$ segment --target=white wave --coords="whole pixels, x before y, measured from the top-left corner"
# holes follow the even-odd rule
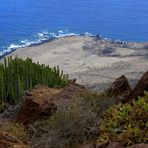
[[[7,48],[9,49],[13,49],[11,50],[16,49],[23,47],[21,45],[12,44]]]
[[[62,33],[63,35],[64,31],[63,30],[59,30],[58,33]]]
[[[0,55],[1,56],[3,56],[3,52],[1,50]]]
[[[93,36],[91,33],[87,32],[85,32],[84,35],[87,36]]]
[[[23,40],[19,42],[24,43],[28,40]]]
[[[37,34],[39,38],[40,36],[41,38],[44,37],[44,33],[39,33]]]

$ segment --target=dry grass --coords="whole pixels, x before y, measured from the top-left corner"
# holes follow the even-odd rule
[[[13,135],[19,139],[19,140],[24,141],[27,136],[27,132],[24,127],[24,126],[13,123],[5,123],[0,126],[0,129],[1,127],[0,132],[7,132]]]
[[[77,148],[79,144],[84,144],[95,139],[98,133],[97,134],[98,125],[102,116],[104,112],[109,107],[114,104],[114,100],[112,99],[107,98],[104,94],[99,94],[91,92],[83,92],[76,97],[69,101],[70,102],[66,105],[61,106],[53,116],[43,121],[37,122],[30,126],[30,131],[29,131],[31,136],[28,138],[32,141],[32,145],[35,147],[42,146],[46,148],[47,147],[56,148],[75,147]]]

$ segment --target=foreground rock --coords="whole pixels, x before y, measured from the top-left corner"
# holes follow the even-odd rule
[[[72,83],[74,84],[70,84],[67,88],[63,89],[58,89],[50,88],[46,86],[39,86],[35,87],[32,91],[28,92],[24,97],[24,102],[23,102],[19,111],[17,115],[16,120],[19,123],[24,123],[22,124],[26,125],[34,121],[44,117],[44,116],[48,116],[52,115],[55,111],[58,105],[66,103],[69,99],[73,98],[78,92],[85,90],[86,89],[82,86]]]
[[[127,102],[128,101],[135,99],[139,96],[143,96],[145,90],[148,91],[148,71],[146,72],[145,72],[141,79],[139,81],[136,86],[132,91],[128,97],[128,98]]]
[[[122,76],[116,79],[106,91],[107,95],[107,96],[115,98],[117,103],[123,101],[123,99],[125,99],[128,94],[129,96],[130,91],[131,93],[131,88],[129,83],[127,79],[123,74]]]
[[[30,148],[28,146],[24,145],[22,141],[21,141],[13,135],[9,133],[5,132],[0,132],[0,148]]]
[[[109,144],[106,148],[124,148],[121,143],[117,142],[113,142]]]

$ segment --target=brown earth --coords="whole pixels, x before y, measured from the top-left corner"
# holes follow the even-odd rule
[[[71,99],[76,95],[82,91],[86,91],[85,87],[74,83],[72,84],[71,84],[67,87],[63,89],[50,88],[46,86],[39,86],[35,87],[32,91],[26,93],[24,97],[24,102],[23,102],[19,111],[17,115],[16,120],[18,123],[22,123],[25,125],[31,123],[31,122],[39,119],[45,117],[43,116],[48,116],[52,115],[55,111],[58,105],[60,105],[64,104]]]
[[[0,132],[0,148],[30,148],[28,146],[23,144],[23,142],[18,139],[18,138],[11,134],[6,132]]]

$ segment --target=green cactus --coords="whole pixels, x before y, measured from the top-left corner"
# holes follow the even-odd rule
[[[69,80],[64,78],[66,77],[63,75],[63,71],[60,71],[59,67],[50,68],[49,66],[43,65],[45,64],[40,65],[39,62],[35,63],[34,64],[30,58],[28,58],[25,60],[20,59],[16,57],[14,58],[10,57],[4,59],[4,63],[2,64],[0,64],[0,102],[3,102],[14,103],[20,100],[21,97],[26,90],[30,90],[37,84],[42,84],[47,85],[50,87],[62,87],[68,84]]]

